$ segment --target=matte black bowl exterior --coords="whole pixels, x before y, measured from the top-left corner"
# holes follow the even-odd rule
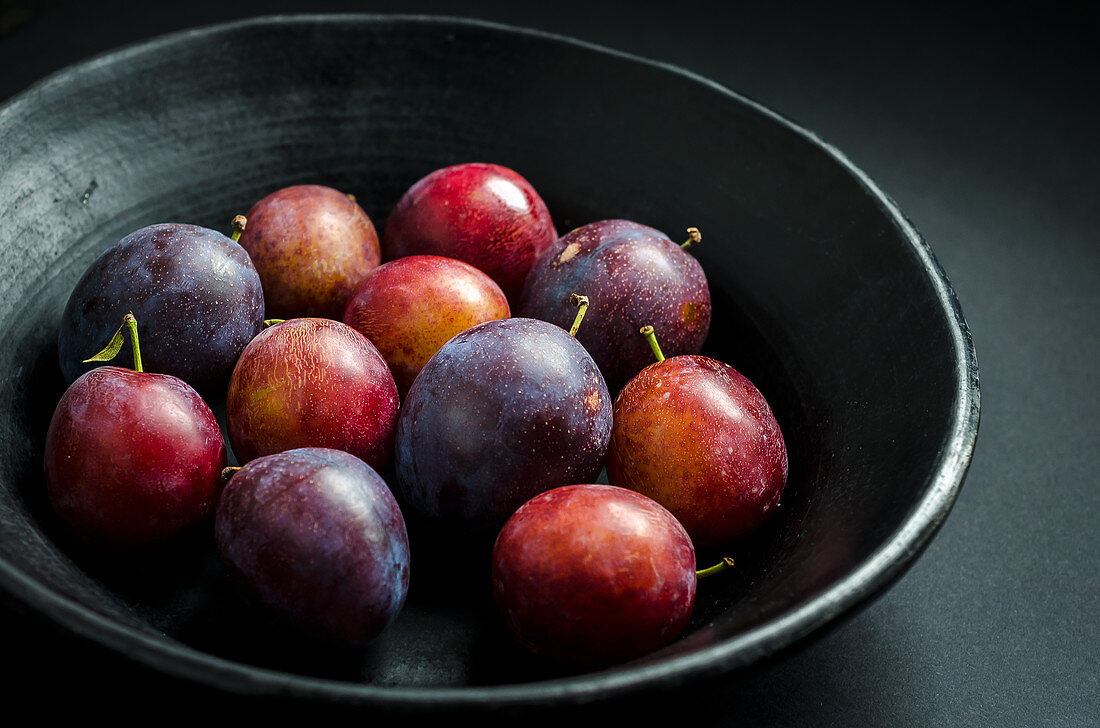
[[[393,708],[491,707],[584,702],[750,665],[809,636],[886,587],[911,563],[945,518],[963,480],[978,429],[978,387],[974,349],[954,295],[928,247],[887,197],[837,152],[768,110],[686,71],[546,34],[446,18],[333,16],[263,19],[173,35],[92,60],[47,79],[0,109],[0,317],[7,329],[0,393],[0,586],[72,630],[163,671],[238,693],[287,696]],[[465,161],[493,161],[519,170],[544,195],[560,231],[600,218],[629,217],[674,235],[693,224],[705,232],[696,253],[709,277],[716,312],[708,349],[745,373],[768,396],[787,438],[791,465],[788,489],[775,516],[758,536],[732,550],[739,568],[701,585],[696,612],[683,638],[647,658],[596,673],[566,675],[526,657],[505,634],[490,604],[487,560],[450,572],[414,550],[409,605],[383,639],[362,653],[326,655],[276,639],[242,606],[224,577],[208,538],[144,560],[90,552],[74,543],[48,506],[41,475],[43,440],[53,406],[63,390],[56,357],[57,327],[66,298],[87,263],[126,233],[153,222],[184,221],[226,230],[231,216],[280,186],[313,181],[354,193],[378,225],[410,184],[433,168]]]

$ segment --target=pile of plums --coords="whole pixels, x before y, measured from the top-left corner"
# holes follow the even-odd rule
[[[787,456],[780,427],[761,393],[731,366],[699,354],[711,322],[711,295],[701,266],[686,248],[701,237],[694,227],[683,245],[654,229],[628,220],[595,221],[559,237],[544,202],[525,178],[497,164],[463,164],[436,170],[411,186],[391,213],[381,237],[354,197],[324,186],[302,185],[276,190],[233,221],[232,235],[188,224],[157,224],[134,231],[94,261],[72,291],[59,328],[60,367],[70,384],[53,415],[45,446],[45,480],[55,510],[81,540],[110,550],[160,545],[210,524],[227,573],[247,600],[269,618],[325,642],[359,647],[390,625],[404,604],[410,577],[409,538],[402,508],[419,528],[451,527],[455,538],[497,537],[486,572],[504,622],[523,646],[554,661],[585,667],[637,657],[676,638],[692,612],[698,580],[696,548],[723,550],[758,527],[776,507],[787,478]],[[227,438],[241,467],[230,467],[222,432],[208,402],[224,398]],[[595,483],[605,465],[610,486]]]

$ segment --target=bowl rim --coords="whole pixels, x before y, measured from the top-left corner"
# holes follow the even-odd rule
[[[381,686],[306,676],[241,663],[128,627],[85,607],[40,583],[0,557],[0,586],[18,600],[79,637],[95,642],[139,663],[224,692],[258,696],[278,696],[407,709],[520,706],[553,703],[586,703],[657,687],[674,687],[696,677],[733,671],[788,648],[879,594],[909,567],[943,523],[954,504],[973,455],[980,418],[980,392],[976,354],[971,334],[949,281],[931,249],[893,200],[838,149],[780,114],[716,82],[681,67],[555,33],[479,19],[444,15],[338,13],[269,15],[187,29],[116,48],[58,70],[19,93],[0,106],[0,124],[50,87],[82,72],[201,37],[259,27],[298,24],[415,24],[473,28],[545,40],[672,74],[739,102],[820,148],[860,183],[904,235],[931,281],[952,333],[956,385],[949,433],[943,443],[925,494],[909,513],[900,527],[860,566],[801,605],[738,635],[690,653],[651,663],[622,665],[602,671],[526,683],[489,686]]]

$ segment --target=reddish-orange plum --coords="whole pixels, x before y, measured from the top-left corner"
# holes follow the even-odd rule
[[[347,299],[361,280],[380,263],[379,239],[370,218],[353,199],[335,189],[318,185],[297,185],[278,190],[256,203],[247,214],[247,225],[239,241],[248,253],[259,274],[268,316],[280,317],[315,316],[337,319],[341,316]]]
[[[360,458],[376,470],[382,470],[390,457],[399,405],[397,388],[388,367],[376,348],[361,334],[341,322],[316,318],[300,318],[275,324],[262,332],[245,348],[232,374],[226,402],[227,431],[235,453],[242,462],[294,448],[321,447],[343,450]]]
[[[482,322],[510,317],[509,303],[499,286],[483,272],[465,262],[439,256],[419,255],[401,258],[378,267],[364,279],[349,300],[344,313],[344,321],[368,338],[378,349],[389,365],[401,393],[406,393],[423,366],[452,337]]]
[[[697,548],[720,546],[747,535],[759,527],[778,504],[787,480],[788,462],[783,435],[766,399],[752,383],[732,367],[703,355],[685,355],[662,360],[644,369],[623,388],[614,405],[612,439],[607,464],[609,482],[642,492],[668,508],[691,534]]]
[[[696,589],[695,554],[691,540],[682,526],[664,507],[639,493],[608,485],[585,484],[556,488],[529,500],[512,516],[498,536],[493,553],[493,586],[495,599],[509,629],[527,649],[556,661],[581,666],[596,666],[633,658],[667,644],[682,631],[693,610]]]
[[[512,303],[517,301],[529,271],[539,255],[558,238],[546,205],[528,181],[511,169],[493,164],[467,163],[436,170],[414,184],[401,199],[388,219],[383,235],[382,246],[386,260],[420,254],[431,254],[460,259],[473,265],[495,280]]]
[[[221,473],[226,464],[226,450],[219,426],[210,408],[193,388],[174,376],[103,365],[80,376],[68,388],[54,412],[46,438],[44,466],[47,488],[55,510],[82,540],[102,545],[121,547],[138,547],[163,542],[211,516],[222,486]]]

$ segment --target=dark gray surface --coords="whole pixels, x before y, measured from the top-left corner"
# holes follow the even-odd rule
[[[133,7],[122,13],[123,3],[61,4],[0,41],[0,99],[11,95],[45,74],[97,52],[166,31],[255,14],[294,10],[391,10],[460,13],[560,32],[685,66],[777,109],[840,148],[895,198],[932,245],[957,290],[978,349],[984,404],[982,428],[971,472],[951,518],[915,567],[884,597],[815,646],[748,676],[733,677],[663,701],[692,718],[785,725],[1094,724],[1100,710],[1097,554],[1100,500],[1091,468],[1100,438],[1096,414],[1100,255],[1097,250],[1098,151],[1094,14],[1062,5],[1053,11],[951,11],[932,8],[816,10],[761,5],[717,9],[681,2],[674,11],[644,6],[632,11],[568,2],[544,10],[484,3],[378,3],[200,2],[177,8]],[[20,677],[6,686],[10,701],[30,703],[31,689],[51,680],[81,708],[104,708],[132,692],[134,676],[108,656],[55,635],[32,619],[11,616],[2,630],[9,661],[25,664]],[[172,686],[151,679],[140,691],[171,701]]]

